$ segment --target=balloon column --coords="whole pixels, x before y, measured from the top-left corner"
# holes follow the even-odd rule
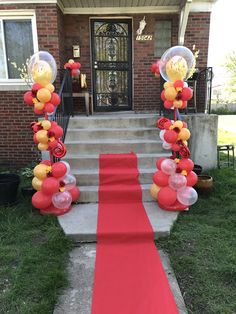
[[[165,210],[176,211],[188,210],[189,206],[195,203],[198,197],[197,193],[193,187],[197,182],[198,178],[193,170],[194,164],[190,158],[190,153],[187,142],[190,137],[190,133],[185,122],[177,119],[178,109],[183,109],[187,107],[187,102],[192,96],[192,91],[184,80],[188,78],[193,69],[194,63],[194,57],[192,53],[188,48],[181,46],[177,46],[169,49],[164,53],[159,63],[159,69],[160,73],[165,80],[164,89],[160,95],[164,103],[165,108],[174,110],[174,121],[163,117],[157,121],[157,126],[160,130],[160,137],[163,143],[162,145],[165,150],[172,150],[172,155],[167,158],[161,158],[156,162],[157,170],[153,176],[153,183],[150,190],[152,197],[157,200],[159,207]],[[159,71],[155,70],[155,74]]]
[[[64,67],[65,69],[69,69],[71,70],[71,74],[73,78],[78,78],[80,74],[80,72],[81,64],[79,62],[75,62],[73,59],[69,59],[67,63],[65,63]]]
[[[76,179],[70,172],[70,167],[68,163],[63,161],[53,163],[53,157],[62,158],[66,153],[66,148],[61,139],[63,135],[63,129],[54,121],[50,121],[50,116],[52,116],[56,107],[60,104],[60,97],[55,91],[53,83],[56,77],[57,69],[55,61],[52,55],[45,51],[40,51],[32,56],[29,62],[28,69],[28,73],[34,83],[31,90],[24,94],[24,100],[26,104],[34,107],[35,114],[45,117],[37,121],[32,122],[31,127],[34,134],[33,139],[40,151],[49,151],[50,156],[50,160],[44,160],[34,168],[33,172],[34,176],[32,183],[33,188],[37,191],[32,198],[32,202],[33,206],[39,209],[41,214],[63,215],[71,209],[71,203],[76,201],[81,193],[76,185]]]

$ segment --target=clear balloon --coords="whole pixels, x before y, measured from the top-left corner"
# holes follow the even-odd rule
[[[52,197],[52,202],[55,207],[59,209],[64,209],[68,208],[71,204],[72,200],[72,196],[71,195],[68,191],[63,191],[65,192],[61,192],[55,193]]]
[[[182,188],[177,191],[177,198],[180,203],[187,206],[193,205],[197,200],[198,199],[198,195],[195,189],[194,189],[191,187],[187,186]]]
[[[60,163],[61,161],[64,165],[65,163],[65,165],[67,169],[66,175],[67,174],[70,172],[70,166],[68,162],[64,161],[61,160]]]
[[[195,61],[193,53],[187,48],[183,46],[175,46],[173,47],[168,49],[162,56],[160,62],[160,72],[162,77],[167,81],[171,81],[173,82],[177,80],[186,80],[191,74],[191,69],[194,67]]]
[[[170,175],[175,173],[176,169],[176,164],[174,160],[170,159],[165,159],[161,164],[161,169],[165,174]]]
[[[165,141],[164,141],[162,145],[163,149],[168,150],[170,150],[172,148],[172,144],[168,143]]]
[[[45,51],[40,51],[36,53],[30,58],[30,60],[28,66],[28,74],[32,80],[33,81],[40,84],[40,85],[45,86],[55,81],[57,72],[57,68],[55,60],[51,54]]]
[[[68,191],[73,188],[76,184],[76,180],[75,176],[74,176],[71,174],[66,174],[62,179],[62,180],[65,185],[64,187],[66,191]]]
[[[186,186],[187,182],[187,180],[185,176],[179,173],[176,173],[172,174],[169,178],[169,186],[173,189],[177,190]]]
[[[166,130],[161,130],[159,136],[162,141],[164,141],[164,135]]]

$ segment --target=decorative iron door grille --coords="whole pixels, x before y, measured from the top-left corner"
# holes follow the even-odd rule
[[[91,23],[92,54],[93,76],[94,106],[94,111],[108,111],[131,110],[132,106],[132,53],[131,20],[102,20],[92,20]]]

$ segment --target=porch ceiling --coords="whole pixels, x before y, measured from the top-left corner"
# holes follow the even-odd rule
[[[210,11],[212,3],[218,1],[216,0],[155,0],[132,0],[128,1],[124,0],[57,0],[58,3],[65,15],[66,14],[114,14],[137,13],[180,13],[183,8],[188,3],[192,3],[192,9],[197,12],[201,8],[202,11]]]

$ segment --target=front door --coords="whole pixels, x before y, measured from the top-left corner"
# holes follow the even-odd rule
[[[131,25],[131,20],[125,19],[97,19],[91,21],[92,57],[93,79],[94,105],[94,111],[107,111],[132,110],[132,46]]]

